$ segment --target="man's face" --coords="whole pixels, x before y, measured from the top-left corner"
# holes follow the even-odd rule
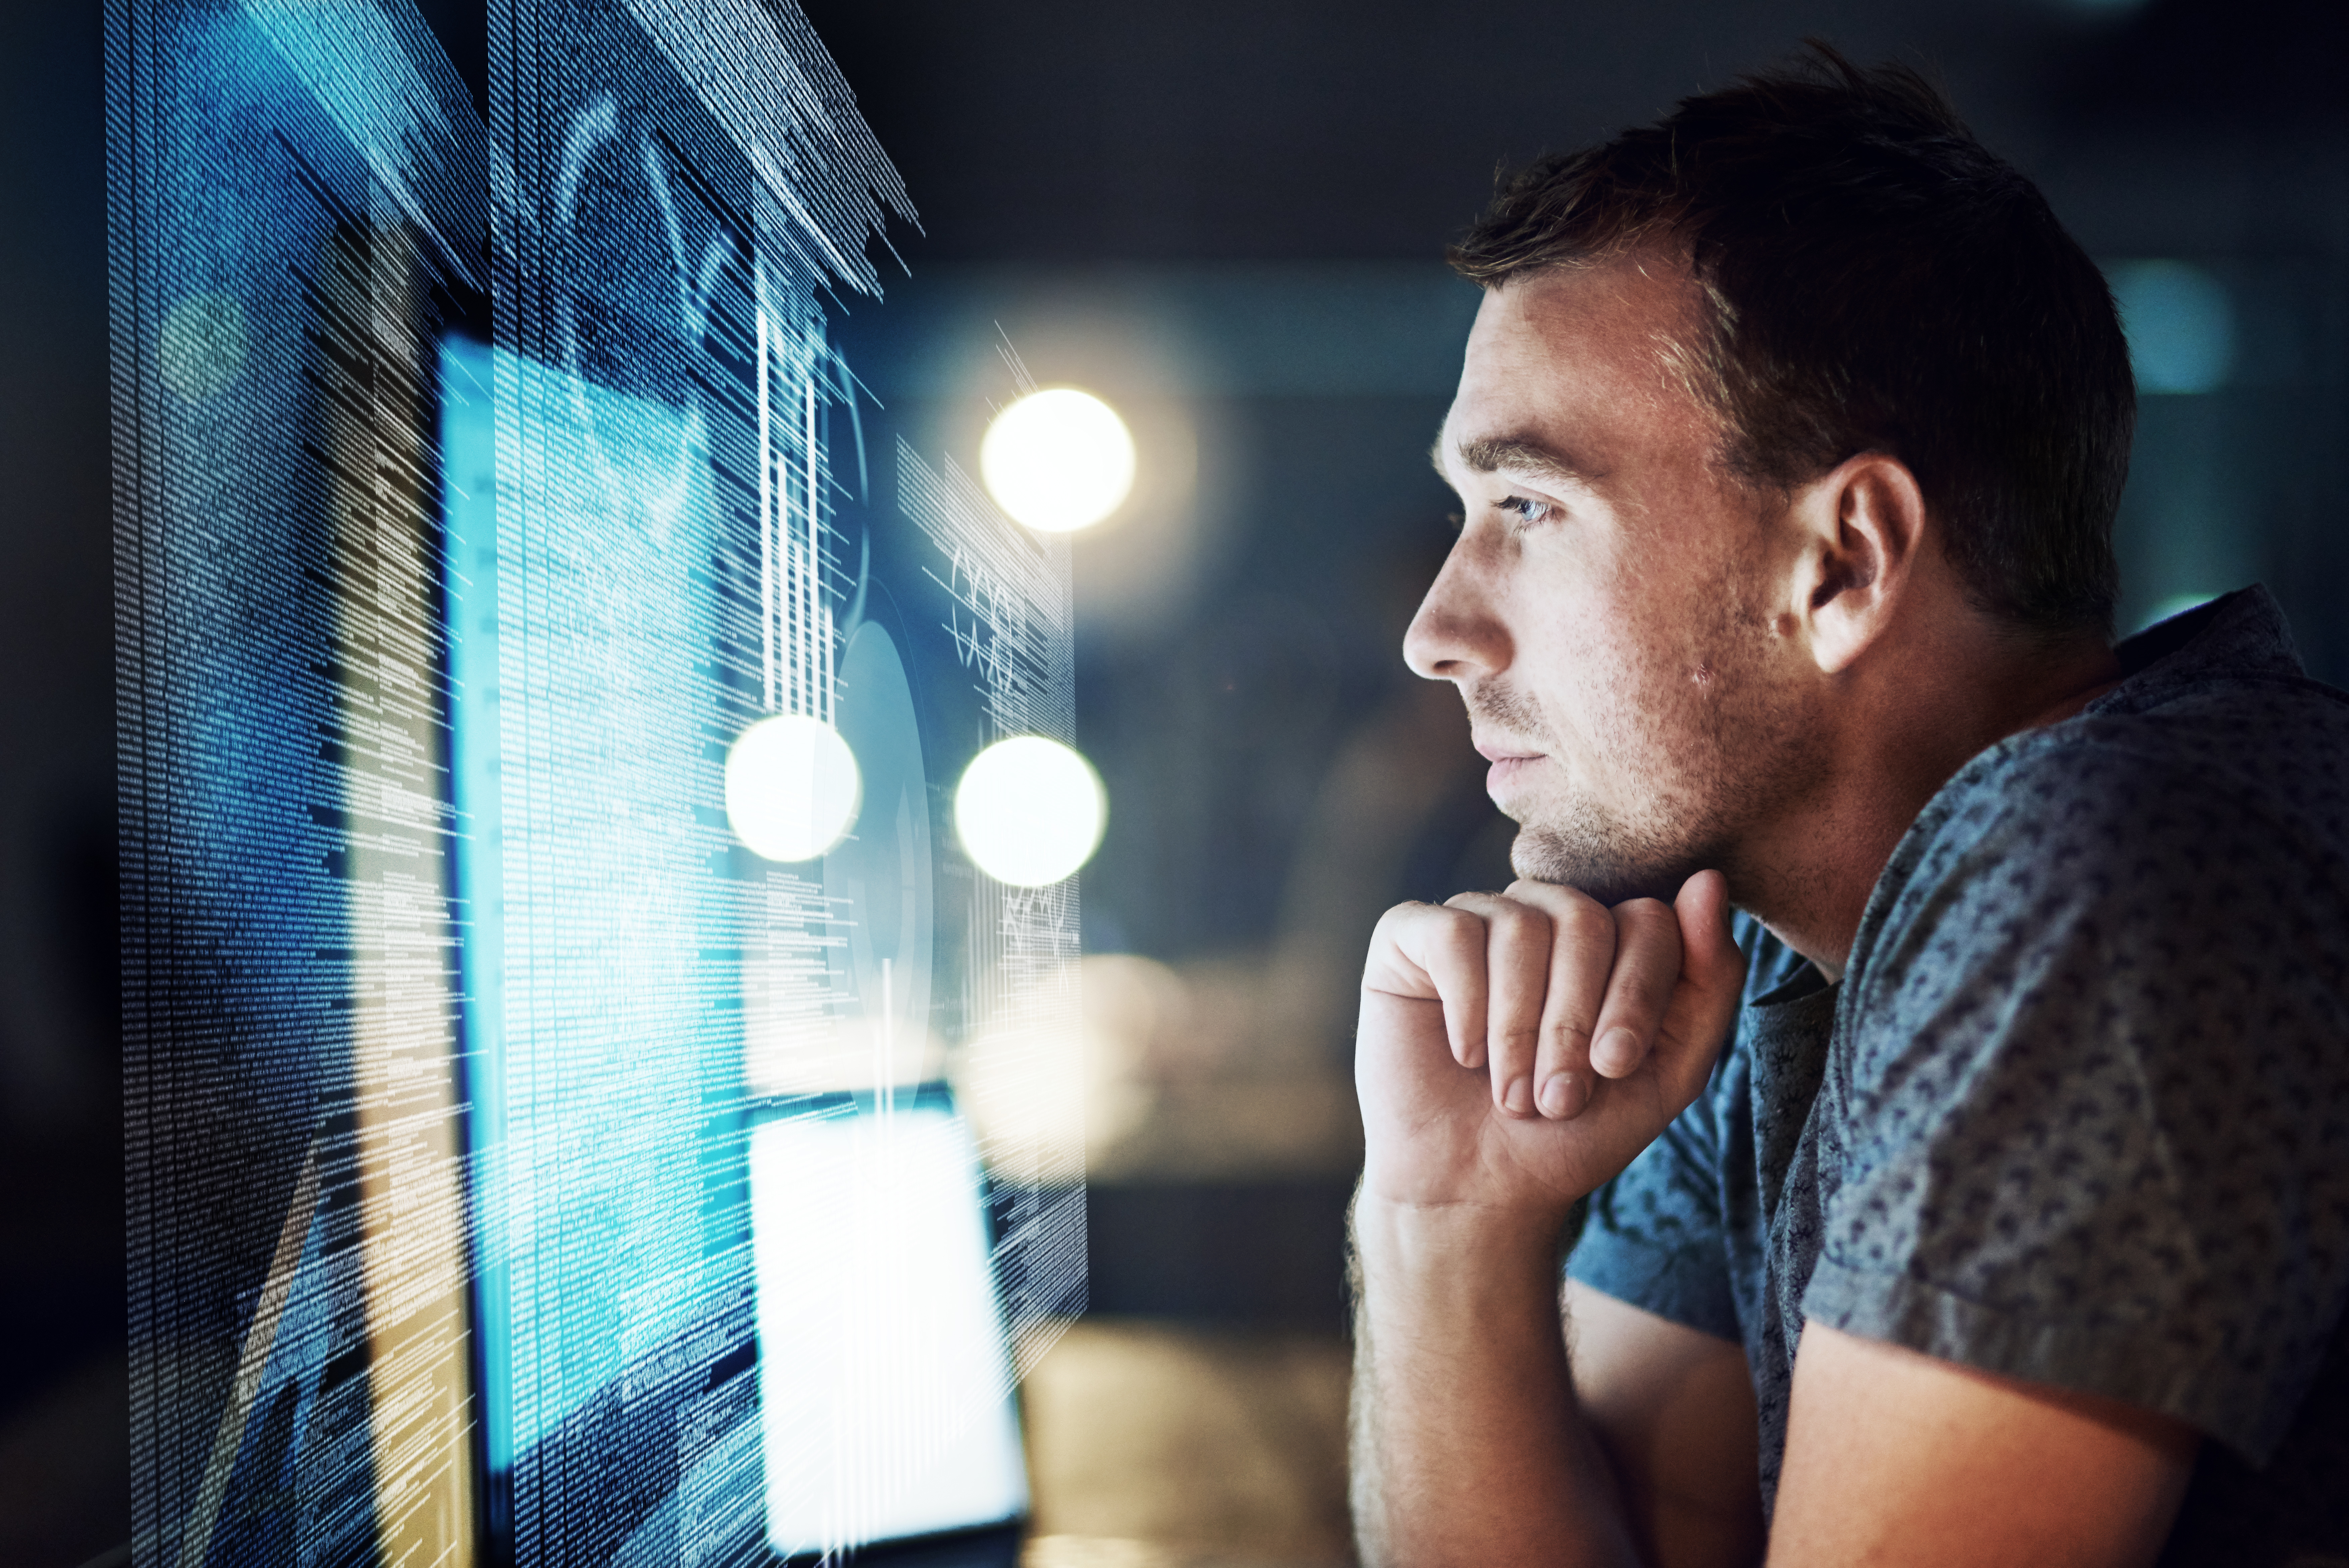
[[[1437,464],[1464,504],[1461,536],[1406,636],[1405,656],[1420,675],[1455,681],[1471,713],[1476,747],[1492,762],[1489,793],[1522,827],[1512,855],[1518,875],[1572,885],[1607,902],[1646,893],[1668,898],[1694,869],[1722,866],[1736,888],[1738,848],[1758,822],[1814,779],[1813,698],[1776,630],[1772,514],[1715,466],[1718,425],[1670,369],[1677,346],[1699,341],[1698,297],[1678,265],[1651,257],[1526,276],[1486,294],[1469,341],[1461,385],[1439,440]]]

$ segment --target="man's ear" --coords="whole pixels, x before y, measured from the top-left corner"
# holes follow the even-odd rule
[[[1887,453],[1871,452],[1854,456],[1794,493],[1787,516],[1797,531],[1798,546],[1789,606],[1805,645],[1822,671],[1835,675],[1851,667],[1883,633],[1911,584],[1920,553],[1925,548],[1929,519],[1920,489],[1907,465]]]

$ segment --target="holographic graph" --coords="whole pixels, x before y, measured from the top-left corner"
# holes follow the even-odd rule
[[[111,0],[108,26],[137,1563],[141,1564],[754,1563],[1016,1519],[1027,1505],[1010,1388],[1083,1302],[1073,866],[1098,836],[1098,784],[1073,753],[1067,546],[1009,520],[961,472],[898,440],[826,331],[846,299],[880,310],[886,224],[913,210],[819,41],[790,0],[499,0],[481,102],[407,0]],[[1039,790],[977,787],[1014,763],[1069,781],[1094,815],[1074,856],[1019,836]]]

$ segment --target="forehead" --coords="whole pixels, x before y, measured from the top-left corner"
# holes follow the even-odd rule
[[[1470,335],[1461,383],[1445,423],[1441,458],[1448,472],[1458,472],[1463,445],[1525,439],[1578,454],[1595,468],[1711,444],[1711,421],[1682,381],[1678,368],[1702,326],[1698,296],[1684,270],[1671,259],[1645,254],[1585,268],[1549,268],[1487,291]]]

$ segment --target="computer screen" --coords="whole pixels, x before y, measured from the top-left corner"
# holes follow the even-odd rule
[[[846,307],[885,311],[886,230],[912,207],[807,21],[788,1],[492,0],[486,81],[465,82],[410,0],[127,0],[108,9],[134,1497],[139,1560],[202,1564],[761,1563],[1000,1523],[1026,1510],[1014,1386],[1084,1303],[1081,1155],[1060,1106],[1077,1085],[1075,861],[1033,871],[971,849],[1033,826],[1035,792],[964,790],[976,763],[1073,740],[1068,546],[1009,519],[945,452],[921,451],[863,388],[830,327]],[[1028,391],[1010,358],[992,399]]]
[[[619,1555],[671,1552],[680,1529],[724,1539],[754,1517],[773,1550],[793,1555],[1015,1520],[1027,1506],[1009,1341],[977,1143],[945,1073],[968,960],[941,937],[931,754],[964,763],[919,711],[977,707],[946,629],[908,625],[896,607],[935,579],[889,582],[905,540],[860,540],[844,635],[794,569],[821,563],[830,543],[798,506],[755,507],[730,538],[705,465],[675,458],[693,417],[451,335],[441,348],[449,727],[473,1210],[482,1217],[474,1298],[489,1485],[512,1509],[574,1490],[577,1476],[626,1474],[626,1501],[596,1525]],[[763,714],[778,641],[781,693],[814,691],[853,762],[857,787],[838,840],[797,861],[772,861],[732,839],[725,764]],[[501,526],[496,432],[502,396],[528,414],[536,443],[597,448],[542,486],[530,526]],[[825,470],[823,410],[792,445]],[[649,522],[632,502],[648,493],[667,503]],[[812,680],[817,639],[837,646]]]
[[[1010,1520],[1027,1511],[1028,1491],[980,1201],[977,1155],[966,1125],[944,1099],[908,1096],[905,1105],[863,1103],[831,1116],[770,1121],[753,1130],[750,1158],[761,1343],[791,1347],[760,1365],[767,1541],[780,1552],[805,1555],[841,1540],[888,1540]]]

